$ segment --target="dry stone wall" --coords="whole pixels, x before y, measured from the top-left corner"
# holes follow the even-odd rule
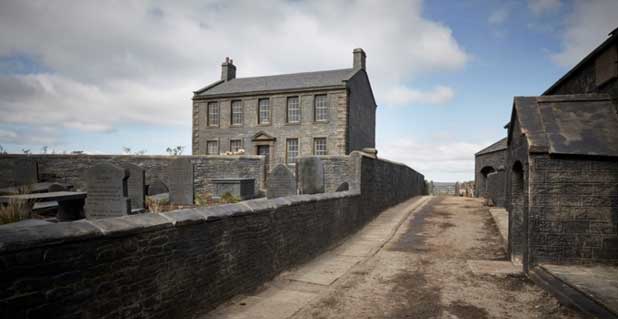
[[[424,186],[422,175],[401,164],[369,158],[356,153],[351,156],[359,165],[359,189],[344,192],[289,196],[268,200],[254,200],[241,203],[204,208],[180,210],[164,214],[144,214],[98,220],[87,220],[0,231],[0,309],[3,318],[187,318],[208,311],[235,295],[252,291],[284,270],[309,260],[340,240],[359,229],[385,208],[422,193]]]

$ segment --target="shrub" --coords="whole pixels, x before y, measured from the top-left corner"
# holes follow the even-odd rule
[[[30,218],[32,213],[32,207],[33,203],[25,200],[14,199],[10,199],[8,204],[4,205],[0,204],[0,224],[7,224]]]

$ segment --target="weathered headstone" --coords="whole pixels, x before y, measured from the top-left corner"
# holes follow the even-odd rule
[[[127,181],[128,195],[131,200],[131,206],[133,210],[138,209],[145,209],[145,194],[144,190],[145,182],[145,170],[141,167],[131,163],[123,163],[122,166],[129,171],[129,177]]]
[[[296,180],[293,174],[284,164],[279,164],[273,168],[270,173],[267,180],[267,190],[266,194],[267,198],[273,198],[289,196],[297,194],[296,185]]]
[[[148,196],[151,196],[165,193],[169,193],[169,190],[166,184],[161,181],[160,179],[156,178],[148,185]]]
[[[130,173],[125,169],[109,163],[100,163],[86,170],[85,179],[87,186],[86,211],[86,218],[93,219],[122,216],[130,214],[131,210],[130,199],[128,198],[127,181]]]
[[[346,182],[344,182],[338,186],[336,190],[336,192],[348,191],[349,189],[349,184]]]
[[[309,194],[324,193],[324,170],[322,162],[318,157],[311,156],[307,157],[299,158],[297,162],[297,177],[300,194]]]
[[[38,182],[38,164],[36,160],[30,159],[20,159],[16,161],[14,171],[15,175],[14,177],[16,186],[23,185],[28,185],[33,184]]]
[[[171,161],[167,168],[169,185],[170,201],[172,204],[183,205],[194,205],[194,184],[193,177],[194,171],[192,162],[188,159],[182,158]]]

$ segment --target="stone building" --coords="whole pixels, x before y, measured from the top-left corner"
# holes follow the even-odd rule
[[[279,163],[293,165],[297,157],[311,155],[346,155],[352,151],[375,146],[375,120],[376,104],[366,70],[366,53],[361,49],[354,49],[353,54],[353,68],[344,69],[246,78],[236,78],[236,66],[228,58],[222,65],[221,79],[193,93],[193,124],[192,149],[194,155],[216,154],[244,149],[246,154],[266,155],[267,168]]]
[[[475,154],[475,196],[478,197],[490,198],[496,206],[504,207],[504,173],[506,157],[507,142],[507,138],[503,138],[495,143],[483,149]]]
[[[509,197],[509,249],[514,260],[523,262],[524,266],[545,262],[560,263],[618,262],[618,110],[608,94],[579,94],[532,97],[515,97],[512,115],[508,130],[507,177],[507,193]]]

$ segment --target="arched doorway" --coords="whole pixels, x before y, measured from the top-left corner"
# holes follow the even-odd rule
[[[486,166],[482,168],[480,172],[481,176],[478,187],[479,195],[479,197],[483,197],[486,198],[487,196],[487,176],[492,173],[496,171],[493,167],[490,166]]]
[[[516,161],[513,165],[511,171],[511,183],[510,187],[511,193],[511,205],[509,223],[509,246],[511,255],[511,259],[517,262],[525,264],[525,252],[527,245],[527,218],[525,183],[524,165],[519,161]]]

